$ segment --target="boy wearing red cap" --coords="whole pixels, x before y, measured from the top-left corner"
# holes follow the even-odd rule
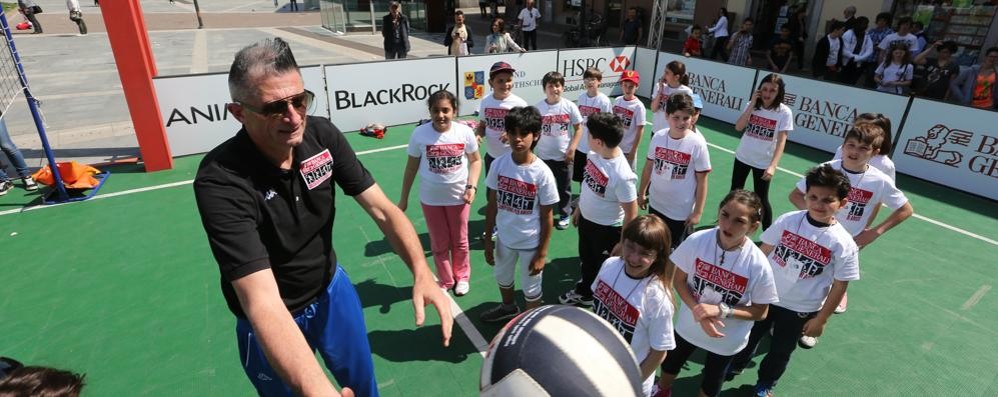
[[[639,85],[640,77],[638,72],[633,70],[625,70],[620,79],[623,95],[615,99],[612,112],[622,119],[625,130],[623,139],[619,146],[623,152],[632,170],[636,170],[636,152],[642,138],[645,119],[645,106],[636,96],[636,92]]]

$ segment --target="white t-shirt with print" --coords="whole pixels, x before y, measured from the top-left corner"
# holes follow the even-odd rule
[[[781,103],[775,111],[763,108],[756,109],[751,113],[749,122],[744,130],[735,154],[738,160],[754,168],[761,169],[768,168],[773,158],[777,143],[777,136],[780,131],[792,131],[794,127],[792,111],[787,105]],[[749,103],[750,107],[755,105]]]
[[[420,182],[419,186],[420,202],[428,205],[439,206],[459,205],[464,203],[463,197],[468,176],[468,163],[466,159],[467,154],[477,152],[478,148],[477,140],[472,129],[466,125],[452,122],[449,130],[443,133],[437,132],[429,122],[415,128],[410,138],[407,152],[409,156],[420,158],[419,167]]]
[[[582,132],[577,149],[580,153],[588,153],[590,149],[588,140],[589,138],[588,128],[586,124],[589,116],[596,113],[603,112],[609,113],[612,112],[612,105],[608,96],[599,91],[595,97],[590,97],[587,92],[582,92],[579,97],[577,105],[582,116]]]
[[[849,233],[838,223],[823,227],[814,226],[806,217],[807,210],[788,212],[780,217],[762,234],[761,241],[774,247],[768,258],[774,277],[779,297],[778,306],[794,311],[805,313],[814,312],[820,309],[830,290],[834,280],[846,281],[859,280],[858,248]]]
[[[582,123],[582,116],[577,105],[568,100],[561,98],[559,102],[553,105],[547,103],[546,99],[539,102],[535,105],[541,116],[542,123],[540,139],[535,149],[535,154],[543,160],[563,161],[571,140],[575,132],[575,125]]]
[[[878,85],[877,90],[882,92],[886,92],[896,94],[904,94],[904,87],[897,85],[886,85],[882,82],[892,82],[911,81],[913,78],[914,67],[911,63],[899,64],[891,62],[885,67],[882,62],[875,70],[874,74],[880,76],[882,83]]]
[[[625,261],[618,257],[610,257],[603,263],[598,275],[591,287],[594,295],[593,310],[596,315],[604,319],[620,333],[629,344],[639,365],[648,356],[649,350],[668,351],[676,347],[673,329],[673,307],[672,298],[666,291],[661,280],[653,276],[636,280],[625,273]],[[651,391],[654,378],[654,374],[643,381],[646,394]]]
[[[636,200],[637,196],[636,191],[637,176],[631,169],[625,157],[621,155],[611,159],[606,159],[594,152],[590,151],[587,156],[587,163],[584,168],[584,172],[578,206],[582,217],[592,222],[602,225],[620,225],[624,217],[624,212],[620,203],[628,203]]]
[[[869,165],[874,167],[885,173],[896,185],[896,166],[890,158],[881,154],[879,154],[874,156],[868,161]],[[842,160],[842,147],[841,145],[837,148],[832,160]]]
[[[772,272],[765,255],[756,245],[749,241],[732,251],[723,252],[717,242],[717,228],[695,232],[674,250],[669,259],[687,275],[686,284],[696,302],[715,305],[723,302],[732,307],[776,303],[778,299]],[[707,335],[693,316],[691,309],[685,304],[680,307],[675,327],[677,333],[692,344],[716,354],[730,356],[742,350],[747,344],[754,321],[731,318],[722,319],[724,337],[716,338]],[[722,264],[722,251],[724,259]]]
[[[497,209],[496,221],[498,240],[510,248],[524,250],[538,248],[541,229],[540,224],[540,205],[555,205],[559,200],[555,179],[551,170],[543,161],[535,157],[530,164],[515,164],[510,153],[497,158],[492,164],[486,178],[487,187],[495,190]]]
[[[480,122],[485,124],[486,151],[493,158],[497,158],[502,155],[510,152],[509,144],[501,142],[500,137],[505,131],[504,125],[505,117],[509,110],[515,107],[526,107],[527,103],[519,97],[511,93],[508,97],[500,101],[490,94],[480,102],[479,109],[479,118]]]
[[[652,208],[673,220],[686,220],[694,209],[697,184],[695,172],[710,172],[711,166],[707,145],[703,135],[690,131],[681,139],[672,138],[669,134],[670,129],[664,129],[657,132],[652,136],[647,155],[647,159],[653,167],[650,178],[649,201]]]
[[[623,138],[619,145],[622,151],[626,154],[630,153],[633,146],[639,130],[644,128],[645,116],[645,108],[643,103],[637,97],[629,101],[622,96],[616,98],[614,102],[612,111],[622,119],[625,130]]]
[[[921,49],[919,45],[917,37],[913,34],[902,36],[896,32],[895,32],[888,35],[882,39],[878,46],[882,50],[889,50],[892,44],[898,42],[907,44],[910,54],[916,54],[920,53]],[[890,56],[889,52],[886,56]]]
[[[839,209],[835,215],[836,220],[853,236],[857,235],[865,229],[874,210],[881,202],[892,210],[896,210],[908,202],[907,197],[894,184],[893,180],[877,168],[868,166],[865,172],[856,173],[842,169],[842,160],[834,160],[823,164],[830,164],[834,169],[839,170],[849,179],[851,187],[848,196],[848,201],[846,205]],[[799,191],[806,193],[806,182],[803,178],[798,181],[796,186]]]
[[[667,119],[666,108],[666,102],[671,95],[678,93],[684,93],[692,97],[694,95],[692,89],[684,84],[676,88],[672,88],[666,84],[660,84],[656,83],[654,89],[652,96],[652,98],[659,99],[660,86],[664,86],[664,93],[661,98],[658,109],[660,110],[653,112],[653,122],[652,131],[656,132],[662,129],[669,127]]]

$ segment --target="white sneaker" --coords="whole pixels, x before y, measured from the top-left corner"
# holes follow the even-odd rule
[[[813,337],[802,335],[798,342],[798,346],[805,349],[810,349],[814,347],[818,342],[818,337]]]
[[[27,191],[34,191],[38,189],[37,183],[29,176],[22,179],[24,185],[24,189]]]
[[[457,296],[463,296],[467,294],[469,292],[470,288],[470,284],[466,281],[459,281],[456,285],[454,291],[454,295]]]

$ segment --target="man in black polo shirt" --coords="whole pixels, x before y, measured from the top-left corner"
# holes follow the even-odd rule
[[[337,395],[314,356],[317,349],[339,384],[360,396],[378,395],[360,301],[344,270],[339,267],[332,244],[335,183],[367,211],[414,274],[413,297],[417,326],[423,325],[425,304],[434,304],[441,317],[444,346],[449,344],[452,322],[448,302],[434,282],[415,231],[405,215],[389,200],[364,168],[341,133],[328,119],[306,116],[314,95],[306,89],[289,46],[279,38],[260,41],[238,52],[230,70],[229,87],[233,102],[226,108],[244,127],[234,136],[204,156],[194,184],[198,207],[212,252],[220,268],[222,292],[235,317],[241,364],[260,395]]]

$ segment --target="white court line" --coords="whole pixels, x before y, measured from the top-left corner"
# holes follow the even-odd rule
[[[961,310],[969,310],[978,303],[979,303],[986,293],[992,289],[992,285],[983,285],[961,306]]]

